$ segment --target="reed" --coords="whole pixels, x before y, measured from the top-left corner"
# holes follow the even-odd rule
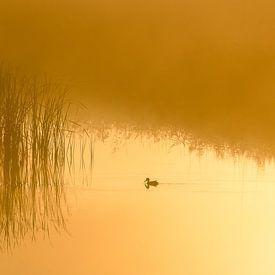
[[[23,77],[19,77],[14,73],[0,69],[0,76],[0,247],[8,248],[19,243],[25,235],[31,232],[33,239],[37,230],[49,232],[50,225],[57,229],[65,227],[65,220],[63,210],[66,203],[64,179],[64,174],[66,155],[66,151],[72,152],[72,143],[67,143],[68,115],[69,105],[65,101],[65,92],[62,87],[45,80]]]

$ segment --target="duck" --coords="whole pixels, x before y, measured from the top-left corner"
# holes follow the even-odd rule
[[[154,180],[156,181],[150,181],[149,177],[148,179],[147,177],[144,182],[146,183],[144,184],[147,189],[151,188],[149,187],[151,186],[155,187],[159,184],[158,181]]]

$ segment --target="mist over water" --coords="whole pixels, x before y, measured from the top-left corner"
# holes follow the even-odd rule
[[[49,1],[14,1],[1,4],[1,51],[3,60],[36,73],[47,73],[67,82],[71,87],[76,99],[83,102],[90,109],[91,115],[130,121],[149,122],[156,124],[172,124],[189,129],[207,137],[217,136],[238,142],[244,140],[254,143],[270,143],[273,147],[274,131],[274,81],[275,63],[273,3],[269,1],[253,1],[253,3],[220,1],[137,1],[129,3],[125,1],[60,1],[56,3]]]
[[[274,259],[275,251],[274,157],[275,153],[275,26],[274,11],[275,5],[272,1],[164,0],[135,1],[87,0],[10,0],[0,2],[0,154],[0,273],[9,275],[30,274],[169,275],[222,275],[273,275],[275,271]]]

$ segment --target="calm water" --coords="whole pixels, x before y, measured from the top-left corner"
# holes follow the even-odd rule
[[[104,139],[98,137],[93,139],[93,162],[91,167],[89,163],[88,142],[82,162],[77,156],[73,174],[69,175],[67,166],[65,177],[66,203],[58,205],[54,210],[62,212],[66,226],[50,221],[49,232],[45,234],[43,227],[38,227],[34,234],[27,233],[18,244],[8,250],[4,249],[0,252],[0,274],[114,274],[235,274],[274,274],[275,270],[274,258],[275,254],[275,200],[275,168],[272,162],[266,164],[265,168],[259,167],[255,161],[241,156],[233,158],[226,154],[223,158],[218,158],[216,152],[210,149],[201,154],[196,151],[190,152],[188,146],[176,144],[169,138],[157,138],[144,134],[128,136],[118,130],[110,130]],[[143,184],[146,177],[159,180],[160,184],[157,188],[146,189]],[[76,139],[77,146],[83,146],[83,140]],[[55,215],[48,218],[57,220],[61,216]]]
[[[0,2],[0,70],[0,274],[85,275],[178,275],[275,275],[275,165],[273,160],[275,155],[275,68],[274,1],[266,0],[242,1],[214,0],[132,0],[65,0],[10,0]],[[91,119],[132,125],[126,128],[93,129],[93,135],[82,131],[64,151],[65,135],[71,129],[71,120],[79,122],[78,131]],[[54,99],[45,101],[48,88],[55,94],[69,90],[63,86],[69,87],[70,93],[60,101]],[[157,188],[146,189],[143,182],[148,177],[161,183]],[[67,123],[62,109],[67,104],[71,106]],[[2,68],[14,68],[15,82],[11,72]],[[177,129],[184,129],[192,134],[179,133]],[[43,99],[37,101],[38,93]],[[138,130],[136,125],[146,129]]]

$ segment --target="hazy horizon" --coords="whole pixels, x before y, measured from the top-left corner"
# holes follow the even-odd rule
[[[272,126],[275,122],[275,80],[273,76],[275,72],[275,21],[273,14],[275,4],[270,1],[239,2],[235,1],[132,1],[130,5],[127,1],[28,1],[14,1],[0,4],[1,59],[7,63],[38,74],[45,73],[69,83],[77,98],[82,98],[86,105],[103,113],[120,113],[120,117],[158,121],[173,124],[178,124],[205,132],[249,137],[253,135],[273,140],[275,133]]]
[[[183,275],[275,275],[275,187],[275,2],[270,0],[240,1],[230,0],[10,0],[0,2],[0,273],[7,275],[27,274],[66,275]]]

